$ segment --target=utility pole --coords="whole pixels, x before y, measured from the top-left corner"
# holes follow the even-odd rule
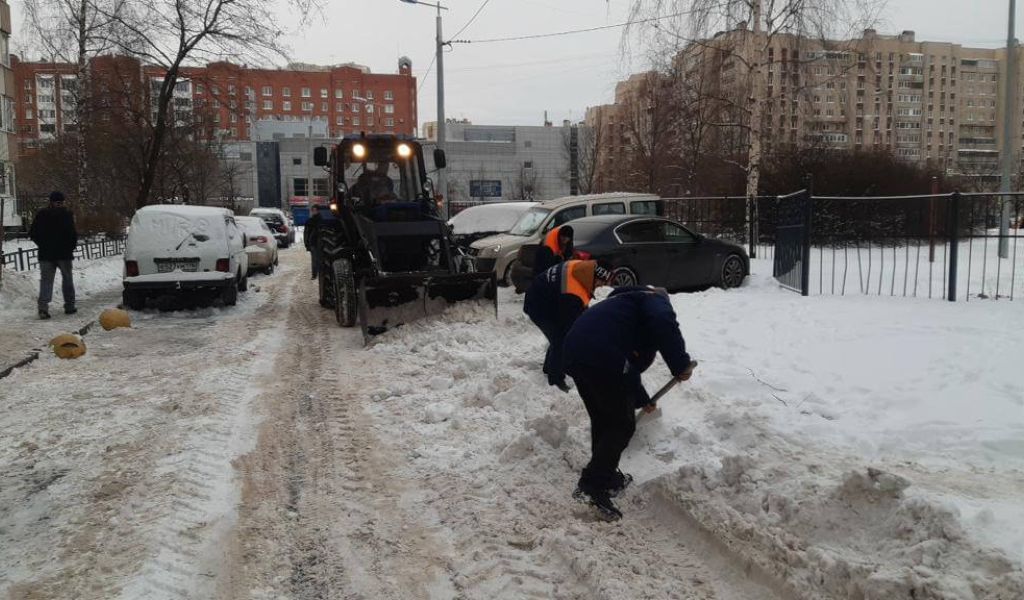
[[[750,53],[747,58],[753,65],[751,76],[751,89],[749,101],[749,139],[746,190],[747,202],[748,234],[751,238],[749,245],[751,256],[756,252],[756,240],[759,235],[758,228],[757,202],[762,154],[762,127],[764,103],[763,71],[764,65],[764,44],[761,39],[762,29],[762,0],[753,0],[751,32],[747,37],[751,40]]]
[[[444,43],[442,31],[442,18],[441,11],[443,7],[438,2],[437,6],[436,27],[437,100],[437,148],[443,151],[446,145],[446,137],[444,79]],[[437,174],[438,182],[438,188],[444,199],[442,217],[446,222],[450,217],[450,200],[447,185],[446,169],[439,169]]]
[[[1010,198],[1007,194],[1011,191],[1011,180],[1014,161],[1015,139],[1013,132],[1015,115],[1017,114],[1016,103],[1016,81],[1017,77],[1015,27],[1015,10],[1016,0],[1009,0],[1008,33],[1003,115],[1003,137],[1001,161],[1001,177],[1000,192],[1004,194],[1001,198],[1000,233],[998,250],[1000,258],[1009,258],[1009,242]]]

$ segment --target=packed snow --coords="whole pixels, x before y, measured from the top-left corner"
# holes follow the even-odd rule
[[[497,317],[487,305],[467,305],[391,330],[362,350],[359,330],[337,329],[331,312],[319,308],[303,251],[283,251],[281,270],[254,283],[235,308],[172,313],[138,312],[133,329],[89,333],[85,358],[63,362],[47,354],[0,382],[0,579],[0,594],[17,597],[240,598],[428,597],[433,598],[649,598],[1018,600],[1024,596],[1024,387],[1016,370],[1024,349],[1020,303],[1003,300],[962,302],[866,295],[800,297],[772,281],[770,261],[755,260],[746,286],[671,296],[691,354],[701,362],[693,378],[660,401],[660,414],[643,416],[621,466],[637,480],[617,502],[626,516],[618,523],[602,523],[569,497],[589,453],[588,419],[578,395],[549,387],[540,371],[546,341],[521,312],[522,297],[502,290]],[[0,297],[0,339],[34,315],[35,274],[6,274]],[[97,297],[115,298],[121,282],[117,258],[83,265],[83,288],[97,285]],[[670,378],[660,360],[644,378],[651,391]]]

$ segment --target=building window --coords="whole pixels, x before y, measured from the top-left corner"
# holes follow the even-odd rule
[[[307,87],[303,87],[302,89],[301,87],[301,97],[306,98],[312,97],[311,96],[311,89]]]
[[[32,109],[26,109],[25,112],[25,119],[30,120],[34,118],[34,114]]]
[[[237,123],[238,121],[238,115],[233,113],[230,116],[230,122],[233,123]]]
[[[338,112],[344,112],[344,103],[336,103],[335,107],[335,111]]]
[[[308,196],[307,183],[307,178],[293,178],[293,184],[294,196],[301,196],[303,197]]]
[[[384,122],[386,127],[394,127],[394,119],[392,118],[386,118]]]
[[[367,120],[367,125],[368,127],[372,127],[375,125],[375,121],[373,117],[368,117]]]
[[[214,95],[219,95],[219,87],[215,85],[213,86],[211,86],[211,93]]]
[[[384,93],[384,99],[387,100],[392,100],[394,99],[393,92],[387,89]]]
[[[309,112],[313,111],[313,103],[308,101],[303,101],[301,105],[302,111]]]
[[[366,107],[366,112],[372,114],[374,111],[374,105],[372,104],[367,104]]]
[[[297,166],[301,166],[303,162],[301,157],[293,157],[292,162],[293,165]]]
[[[196,86],[196,94],[203,94],[204,92],[204,85],[201,83],[197,83]]]
[[[271,86],[263,86],[262,89],[262,95],[265,96],[272,96],[273,94],[273,87]]]
[[[328,178],[313,178],[313,196],[325,197],[330,195],[329,193]]]
[[[320,98],[325,99],[329,97],[329,92],[327,88],[321,88],[320,93]]]
[[[374,92],[371,90],[367,90],[366,95],[366,99],[369,100],[373,100],[374,98]]]
[[[273,106],[274,104],[272,100],[264,100],[263,105],[263,109],[269,111],[273,110]]]
[[[292,110],[291,103],[290,101],[283,101],[282,106],[283,110],[286,111],[290,111]]]
[[[352,118],[352,125],[355,126],[360,126],[360,118],[357,116]]]
[[[228,90],[228,94],[232,96],[236,95],[236,86],[234,85],[229,85]]]
[[[343,99],[344,96],[343,91],[340,87],[335,90],[335,98],[338,99]]]
[[[245,96],[248,98],[253,98],[255,94],[254,93],[254,89],[250,86],[245,86]]]
[[[321,111],[326,112],[329,110],[329,104],[326,102],[322,102],[321,105]]]
[[[291,96],[291,92],[290,87],[284,87],[282,90],[282,95],[285,97],[289,97]]]
[[[343,125],[344,123],[344,117],[340,115],[339,115],[337,116],[336,117],[336,125]]]
[[[56,124],[40,124],[40,133],[47,133],[52,134],[56,132]]]
[[[394,114],[394,105],[390,104],[386,104],[384,107],[384,112],[387,114]]]
[[[233,139],[238,137],[238,131],[236,127],[232,127],[231,129],[230,127],[230,135]]]

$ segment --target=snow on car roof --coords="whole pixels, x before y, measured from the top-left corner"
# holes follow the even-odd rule
[[[462,211],[450,219],[449,223],[453,228],[455,234],[461,235],[490,232],[505,232],[512,228],[523,212],[539,204],[535,202],[503,202],[483,204],[470,207]]]
[[[231,210],[224,208],[218,207],[187,205],[169,205],[149,205],[139,209],[135,214],[153,215],[161,213],[178,215],[188,217],[208,217],[216,215],[233,216],[234,214]]]
[[[591,201],[614,200],[657,200],[661,198],[655,194],[628,192],[609,192],[609,193],[569,196],[545,201],[540,204],[547,208],[556,208],[568,204],[587,202]]]

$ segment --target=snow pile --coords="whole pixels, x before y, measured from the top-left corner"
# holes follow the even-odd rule
[[[5,269],[0,287],[0,320],[28,316],[26,312],[34,313],[38,296],[40,272],[36,270],[20,272]],[[77,300],[81,303],[98,293],[106,292],[120,285],[123,272],[123,260],[119,255],[100,259],[73,262],[74,280]],[[55,274],[54,289],[54,302],[61,302],[60,281],[60,271]]]
[[[733,564],[746,564],[750,578],[807,598],[1024,598],[1024,505],[1019,503],[1024,485],[1024,387],[1016,378],[1024,341],[1011,327],[1024,316],[1020,304],[994,301],[951,304],[936,300],[868,297],[803,297],[780,290],[770,279],[771,264],[755,261],[752,279],[744,289],[672,296],[691,353],[702,362],[692,381],[673,390],[661,403],[662,417],[643,417],[622,466],[637,477],[637,487],[619,501],[627,517],[582,545],[569,492],[589,454],[588,419],[576,392],[567,395],[547,386],[539,369],[546,342],[521,313],[521,299],[503,294],[499,319],[484,308],[461,306],[436,319],[416,322],[383,335],[370,351],[396,365],[391,381],[373,394],[375,417],[402,432],[413,475],[448,480],[451,495],[430,505],[451,528],[482,526],[490,513],[507,536],[518,523],[549,523],[529,536],[529,545],[550,561],[569,560],[576,575],[585,572],[603,594],[633,597],[667,595],[678,587],[669,574],[632,570],[633,564],[609,565],[606,545],[638,543],[637,551],[650,555],[674,550],[619,537],[633,524],[654,522],[668,531],[700,531],[712,537]],[[649,390],[660,386],[669,376],[660,360],[645,378]],[[554,564],[544,577],[564,577]]]

